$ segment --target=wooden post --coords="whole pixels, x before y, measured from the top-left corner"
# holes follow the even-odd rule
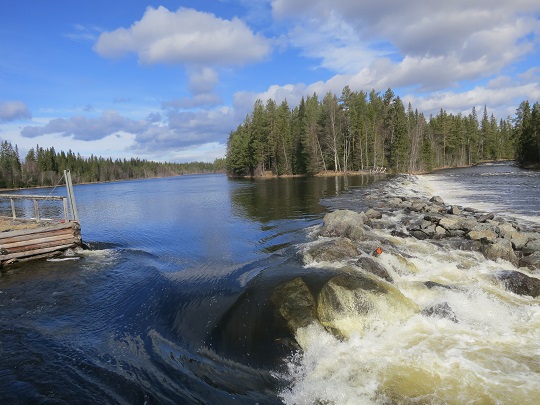
[[[38,222],[40,221],[39,208],[38,203],[36,199],[33,200],[34,206],[34,211],[36,222]]]
[[[11,205],[12,215],[13,219],[16,219],[16,214],[14,202],[13,198],[11,198],[10,201]]]
[[[69,218],[68,207],[67,198],[63,198],[63,207],[65,223],[67,223],[69,222]]]
[[[64,170],[64,174],[66,181],[66,185],[68,196],[70,203],[72,216],[75,221],[79,221],[74,195],[72,182],[71,175],[69,170]]]

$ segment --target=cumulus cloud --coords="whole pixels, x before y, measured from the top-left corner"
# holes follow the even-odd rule
[[[289,31],[290,44],[301,49],[304,54],[320,61],[321,66],[339,74],[349,74],[358,75],[362,70],[364,78],[376,78],[371,84],[375,87],[379,85],[394,87],[409,86],[418,83],[421,90],[433,90],[474,78],[487,77],[500,71],[534,50],[540,34],[540,22],[533,14],[540,12],[540,4],[534,0],[520,0],[512,2],[497,0],[439,2],[382,0],[375,2],[367,0],[272,0],[273,13],[276,18],[287,19],[294,23],[295,27]]]
[[[21,119],[31,119],[31,114],[24,102],[20,101],[0,101],[0,122],[4,122],[13,121]]]
[[[147,64],[164,63],[177,63],[181,64],[210,66],[215,65],[240,65],[261,60],[270,52],[270,46],[268,40],[260,35],[254,34],[248,26],[238,18],[227,20],[219,18],[212,14],[198,11],[193,9],[181,8],[175,12],[171,12],[166,8],[161,6],[156,9],[148,7],[142,18],[129,28],[121,28],[101,34],[94,48],[103,57],[119,57],[129,53],[136,53],[140,61]]]
[[[90,141],[102,139],[109,135],[117,133],[121,131],[133,133],[139,133],[145,130],[149,125],[148,121],[143,120],[139,121],[123,117],[114,111],[104,112],[100,117],[73,116],[67,119],[61,118],[54,119],[50,121],[44,126],[40,127],[34,126],[27,126],[22,129],[21,134],[23,137],[32,138],[48,134],[58,134],[65,137],[70,137],[77,140]]]

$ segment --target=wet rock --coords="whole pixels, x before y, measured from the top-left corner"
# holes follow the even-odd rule
[[[453,322],[458,323],[457,317],[447,302],[439,303],[440,304],[433,305],[422,310],[422,315],[443,318],[451,320]]]
[[[428,282],[424,282],[424,284],[428,289],[437,288],[451,289],[451,287],[435,282],[431,281],[426,281]]]
[[[478,240],[484,242],[488,242],[493,243],[497,240],[498,236],[494,231],[487,229],[483,230],[475,230],[468,232],[467,236],[472,240]]]
[[[513,264],[517,266],[519,261],[513,249],[510,240],[498,238],[495,243],[489,244],[484,244],[482,247],[482,252],[486,258],[495,261],[501,259],[508,261]]]
[[[447,230],[456,230],[461,229],[461,225],[462,219],[458,216],[450,215],[442,218],[441,219],[438,224]]]
[[[373,259],[369,257],[363,256],[358,259],[357,264],[360,267],[365,271],[366,271],[389,282],[393,282],[392,278],[384,266]]]
[[[382,212],[378,210],[372,209],[368,209],[365,214],[367,218],[372,219],[381,219],[382,217]]]
[[[426,204],[423,202],[419,201],[414,201],[409,208],[411,212],[420,212],[426,209]]]
[[[333,262],[345,260],[358,256],[359,252],[355,244],[350,239],[344,238],[340,238],[330,241],[318,244],[309,248],[304,254],[304,262],[307,264],[311,262]]]
[[[417,311],[416,305],[408,299],[398,290],[389,284],[353,270],[346,270],[327,281],[317,297],[317,313],[319,321],[327,331],[340,339],[348,339],[352,334],[361,333],[374,322],[378,324],[398,321],[409,317]]]
[[[522,249],[524,255],[529,255],[534,253],[535,252],[540,251],[540,239],[532,239],[534,240],[529,240],[525,246]]]
[[[520,272],[516,271],[509,270],[507,271],[503,271],[497,274],[497,279],[503,282],[504,285],[507,290],[519,295],[526,295],[535,298],[540,295],[540,279],[532,277]]]
[[[296,278],[276,287],[271,299],[281,315],[287,322],[288,327],[294,333],[298,328],[306,326],[316,320],[316,310],[314,297],[305,282],[299,277]]]
[[[525,256],[523,256],[519,261],[519,267],[526,267],[530,269],[531,270],[540,270],[540,251],[537,251],[529,255]]]
[[[461,213],[461,211],[459,207],[455,205],[452,205],[448,211],[449,214],[456,215],[460,215]]]
[[[460,228],[460,229],[466,232],[471,232],[469,231],[476,229],[474,228],[478,228],[478,222],[474,219],[469,218],[465,218],[461,221]]]
[[[390,232],[390,234],[393,236],[403,238],[409,237],[412,236],[408,233],[400,230],[395,229]]]
[[[334,237],[346,237],[353,240],[359,240],[364,234],[364,222],[367,218],[364,213],[359,213],[349,210],[337,210],[331,213],[326,214],[323,220],[323,226],[321,232],[321,236]]]
[[[434,196],[428,201],[438,204],[444,204],[444,203],[443,199],[439,196]]]
[[[422,240],[428,239],[430,237],[424,231],[416,229],[411,229],[410,228],[409,233],[417,239]]]
[[[495,215],[492,213],[487,213],[489,214],[485,214],[478,216],[477,221],[481,223],[485,223],[486,222],[494,219]]]

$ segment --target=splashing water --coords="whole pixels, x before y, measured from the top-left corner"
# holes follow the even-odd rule
[[[400,255],[385,250],[377,259],[388,269],[394,281],[393,286],[418,310],[406,312],[396,317],[395,309],[387,303],[372,306],[369,316],[359,319],[349,318],[348,339],[340,340],[331,335],[320,325],[310,325],[297,331],[297,339],[302,342],[303,351],[292,357],[287,365],[291,385],[280,394],[286,404],[364,404],[411,403],[439,404],[530,403],[540,396],[540,299],[516,295],[505,290],[493,275],[500,270],[517,270],[510,262],[486,260],[480,252],[453,250],[445,246],[409,238],[393,237],[381,230],[375,231],[398,247]],[[385,191],[398,195],[423,195],[427,197],[436,193],[441,182],[410,176],[392,180]],[[427,316],[420,309],[443,305],[451,311],[452,317]],[[439,283],[429,289],[427,281]],[[463,195],[460,202],[469,202]],[[333,263],[338,268],[343,263]]]

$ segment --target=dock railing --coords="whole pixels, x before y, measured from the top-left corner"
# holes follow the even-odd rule
[[[64,176],[66,183],[67,196],[38,195],[24,194],[0,194],[0,202],[8,200],[10,203],[10,207],[4,207],[4,212],[0,211],[0,217],[5,217],[21,221],[37,221],[35,222],[55,220],[68,223],[70,220],[77,221],[79,220],[74,197],[73,188],[70,171],[66,169]],[[39,203],[45,201],[57,201],[62,203],[60,219],[57,214],[55,218],[46,218],[41,213]],[[23,206],[27,200],[33,202],[33,217],[25,216],[29,212],[28,207],[17,207],[15,203],[22,201]],[[50,207],[47,207],[49,212],[51,212]],[[56,212],[60,212],[57,208]],[[11,209],[9,214],[9,208]]]

